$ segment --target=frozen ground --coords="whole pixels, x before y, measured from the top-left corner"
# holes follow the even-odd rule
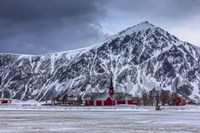
[[[161,107],[164,109],[161,111],[154,111],[153,107],[124,106],[112,107],[75,107],[41,106],[37,103],[31,102],[33,104],[22,104],[4,105],[0,105],[0,133],[25,133],[40,132],[44,133],[48,132],[53,133],[91,133],[105,133],[109,132],[114,133],[135,133],[139,132],[142,133],[147,132],[158,133],[162,132],[177,133],[188,133],[193,132],[200,133],[200,106],[169,107]]]

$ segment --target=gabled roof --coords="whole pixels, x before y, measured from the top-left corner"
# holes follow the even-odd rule
[[[132,100],[132,95],[124,92],[115,92],[113,96],[113,99],[116,100]]]
[[[83,99],[88,100],[106,100],[106,98],[110,95],[106,92],[101,93],[97,92],[99,93],[88,93],[83,96]]]
[[[88,93],[83,96],[84,101],[85,100],[89,100],[98,101],[98,100],[100,101],[104,101],[109,97],[110,97],[109,93],[105,92],[101,93]],[[113,96],[111,98],[114,100],[132,100],[132,95],[127,93],[121,92],[115,92]]]

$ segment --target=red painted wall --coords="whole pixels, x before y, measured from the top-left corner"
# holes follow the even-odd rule
[[[117,101],[117,104],[125,104],[125,101]]]
[[[96,106],[102,106],[101,103],[101,101],[96,101]]]
[[[133,101],[128,101],[128,104],[131,105],[136,105],[138,104]]]
[[[85,106],[89,106],[89,101],[85,101]]]
[[[85,106],[94,106],[94,101],[85,101]]]
[[[109,97],[105,100],[107,101],[92,101],[88,100],[90,101],[85,101],[85,106],[95,106],[94,102],[96,102],[96,106],[113,106],[115,105],[115,101],[111,101],[113,100]],[[131,105],[138,105],[136,102],[132,101],[128,101],[128,104]],[[126,101],[117,101],[116,105],[119,104],[126,104]],[[180,106],[180,103],[177,103],[177,106]],[[104,105],[103,104],[102,102],[104,102]]]
[[[104,100],[104,106],[112,106],[113,104],[113,102],[111,98],[109,96],[106,100],[105,102]]]
[[[90,101],[90,105],[93,106],[94,106],[94,101]]]

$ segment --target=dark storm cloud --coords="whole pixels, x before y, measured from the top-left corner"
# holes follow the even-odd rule
[[[103,31],[112,34],[142,21],[147,20],[156,25],[161,26],[167,30],[168,28],[175,29],[177,25],[183,25],[181,29],[197,23],[196,21],[200,21],[200,18],[195,16],[200,16],[200,0],[0,0],[0,52],[24,53],[29,54],[44,54],[49,52],[53,52],[74,49],[87,46],[104,39],[108,36]],[[185,37],[189,36],[187,33],[181,36]],[[190,28],[184,30],[190,32]],[[199,33],[197,29],[195,34]],[[195,18],[196,22],[192,22]]]
[[[86,46],[91,44],[105,37],[105,35],[100,30],[101,28],[98,22],[100,20],[105,16],[105,11],[102,7],[105,1],[91,0],[74,0],[76,1],[68,0],[15,0],[11,1],[7,0],[1,0],[0,3],[0,52],[28,53],[29,54],[41,54],[51,52],[67,50]]]
[[[47,19],[53,18],[53,19],[57,18],[66,17],[68,18],[81,17],[85,19],[92,19],[92,18],[88,16],[92,16],[94,11],[95,13],[103,11],[100,9],[102,8],[98,8],[99,4],[103,3],[96,0],[86,0],[88,1],[80,0],[74,0],[76,1],[68,0],[19,0],[9,1],[7,0],[1,0],[0,9],[0,14],[1,18],[10,19],[10,20],[19,21],[42,19],[49,18]]]

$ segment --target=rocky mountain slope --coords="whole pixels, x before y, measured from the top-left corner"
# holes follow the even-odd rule
[[[143,90],[150,90],[154,88],[175,91],[185,97],[196,99],[200,99],[200,52],[198,52],[199,48],[186,42],[181,41],[177,38],[164,30],[145,21],[139,24],[122,31],[101,43],[87,48],[71,51],[62,52],[39,56],[35,55],[0,54],[0,96],[24,100],[30,99],[43,100],[50,99],[56,96],[61,98],[67,94],[83,95],[92,92],[102,92],[108,90],[110,76],[112,76],[115,89],[115,91],[122,91],[127,92],[135,96],[140,95]]]

